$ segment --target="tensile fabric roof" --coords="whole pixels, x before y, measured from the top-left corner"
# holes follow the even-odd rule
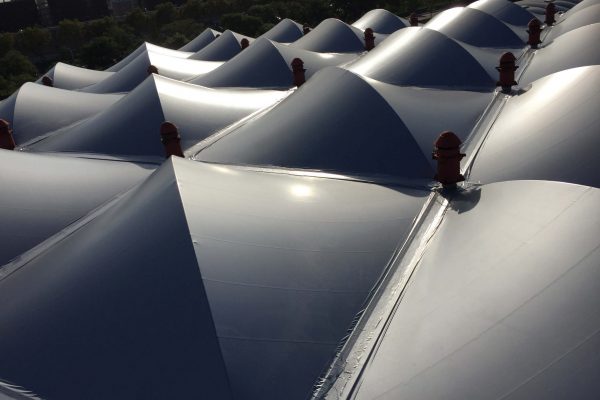
[[[269,30],[260,36],[259,38],[263,38],[277,42],[282,43],[290,43],[295,41],[302,37],[303,37],[303,26],[297,22],[287,18],[284,18]]]
[[[0,277],[0,393],[13,399],[19,396],[65,399],[195,398],[236,399],[334,399],[599,398],[598,287],[598,188],[598,166],[592,154],[598,146],[598,30],[589,12],[598,0],[556,2],[562,9],[555,26],[544,26],[539,50],[525,44],[526,26],[534,15],[505,0],[484,0],[442,14],[427,27],[405,27],[390,35],[376,31],[377,45],[370,53],[364,50],[364,29],[331,18],[289,45],[258,37],[241,53],[240,36],[227,31],[191,57],[218,57],[220,67],[183,82],[157,75],[123,79],[132,89],[116,101],[76,109],[78,99],[94,102],[106,96],[39,87],[39,99],[32,100],[27,86],[0,104],[0,117],[11,116],[16,135],[30,121],[32,139],[11,151],[1,151],[0,235],[6,247]],[[74,70],[73,83],[105,77],[107,82],[119,81],[138,57],[156,52],[164,60],[163,69],[177,71],[190,53],[163,54],[146,48],[118,72]],[[158,129],[166,119],[178,126],[185,158],[166,157]],[[453,151],[457,185],[435,182],[437,160]],[[289,60],[301,53],[310,79],[298,88],[283,90],[291,85]],[[501,54],[514,53],[516,73],[497,73]],[[371,25],[398,20],[378,10],[363,17]],[[54,92],[57,105],[36,115]],[[210,77],[215,88],[195,85],[196,80]],[[300,28],[285,21],[273,33]],[[1,122],[2,143],[8,143],[6,124]],[[543,9],[528,8],[543,20]]]
[[[375,9],[368,12],[351,25],[363,31],[370,27],[375,33],[390,34],[398,30],[409,26],[409,22],[406,20],[384,9]]]
[[[600,162],[596,156],[596,149],[600,144],[600,121],[596,116],[600,107],[600,65],[565,70],[545,77],[535,81],[516,96],[508,99],[496,122],[489,132],[485,142],[479,151],[473,167],[472,180],[484,182],[530,179],[570,182],[589,186],[600,187]]]
[[[300,58],[304,62],[305,78],[308,79],[318,71],[325,67],[345,64],[357,58],[356,54],[326,53],[319,53],[273,42],[260,37],[245,50],[221,66],[210,72],[189,80],[190,83],[211,87],[237,87],[286,89],[294,86],[291,62],[296,58]]]
[[[424,28],[431,29],[444,34],[453,39],[479,47],[500,48],[523,48],[526,41],[526,35],[523,29],[511,29],[508,25],[497,18],[475,8],[463,7],[456,7],[445,11],[437,15],[431,20],[424,25]]]
[[[478,0],[468,5],[467,7],[482,11],[498,19],[499,20],[514,26],[527,26],[528,24],[535,16],[523,8],[507,0]]]
[[[137,48],[121,60],[112,66],[106,69],[106,71],[116,72],[120,70],[132,61],[136,59],[140,54],[151,52],[172,57],[187,58],[191,56],[194,52],[200,50],[183,50],[183,48],[176,50],[171,49],[160,46],[158,46],[148,42],[144,42]],[[210,29],[207,29],[195,39],[191,43],[195,40],[200,38],[201,42],[205,38],[210,37],[211,33],[219,33]]]
[[[323,21],[306,35],[289,46],[315,52],[332,53],[360,53],[365,50],[364,35],[363,30],[343,22],[338,19],[332,18]]]
[[[594,398],[600,389],[597,378],[600,316],[597,311],[600,289],[600,235],[600,215],[595,211],[600,200],[600,189],[562,183],[538,181],[515,181],[484,185],[450,198],[447,210],[416,267],[403,265],[412,274],[409,285],[381,301],[394,311],[379,320],[380,329],[371,334],[370,341],[376,343],[359,342],[347,359],[355,368],[364,369],[360,376],[332,389],[324,398],[383,399],[454,399],[479,398],[530,399]]]
[[[178,49],[178,51],[191,52],[197,52],[208,45],[218,37],[222,33],[210,28],[206,28],[205,30],[185,45]]]
[[[122,98],[123,94],[94,94],[49,87],[29,82],[23,85],[0,109],[0,119],[11,121],[13,130],[13,136],[16,144],[21,144],[47,133],[90,117],[104,110]]]
[[[1,375],[47,398],[107,398],[119,387],[119,397],[186,396],[195,392],[213,398],[303,399],[326,364],[366,296],[424,202],[427,191],[341,180],[334,177],[298,176],[208,165],[171,158],[147,181],[98,214],[83,220],[75,231],[55,239],[55,245],[28,253],[27,263],[9,265],[10,274],[0,281],[0,321],[13,329],[0,331],[0,352],[10,358],[18,357],[20,364],[0,365]],[[143,240],[128,240],[144,231]],[[149,312],[138,312],[141,305]],[[34,336],[38,345],[30,346]],[[120,334],[112,335],[117,326]]]
[[[77,158],[48,154],[34,154],[4,150],[0,149],[0,185],[3,189],[0,193],[0,239],[3,244],[0,248],[0,265],[3,265],[87,214],[92,210],[138,183],[149,175],[156,166],[96,159]]]
[[[491,98],[489,93],[450,91],[429,91],[421,89],[392,87],[383,83],[366,79],[346,70],[335,68],[329,68],[320,72],[294,94],[263,115],[250,120],[229,132],[223,133],[213,141],[206,141],[206,147],[195,156],[197,160],[230,164],[258,165],[333,171],[337,173],[365,175],[387,175],[412,179],[428,179],[434,175],[430,154],[431,143],[441,126],[453,127],[462,138],[466,138]],[[437,102],[439,114],[437,119],[424,124],[417,115],[432,102]],[[285,133],[281,133],[281,126],[287,126]]]
[[[53,80],[53,87],[70,90],[78,89],[95,84],[106,79],[115,73],[112,71],[99,71],[75,66],[60,62],[59,62],[44,75]],[[37,82],[41,84],[42,77]]]
[[[162,161],[165,152],[160,140],[159,129],[162,122],[170,121],[178,127],[181,138],[181,144],[184,150],[215,132],[262,108],[270,106],[290,93],[282,91],[248,90],[217,90],[173,80],[153,74],[134,90],[104,111],[78,123],[52,132],[23,145],[26,150],[41,151],[88,153],[124,156],[148,157]]]
[[[156,67],[160,75],[173,79],[182,80],[210,72],[221,65],[221,62],[207,61],[199,61],[188,58],[174,57],[151,52],[144,52],[137,57],[120,70],[109,77],[95,84],[81,89],[83,91],[93,93],[113,93],[128,92],[134,89],[149,76],[149,72],[148,68],[152,66]]]
[[[240,43],[242,39],[247,39],[251,43],[255,40],[251,37],[239,34],[230,30],[225,30],[219,37],[203,48],[192,55],[189,59],[208,61],[226,61],[230,59],[241,51],[241,45]]]
[[[550,42],[544,41],[542,47],[535,52],[531,61],[528,65],[521,73],[519,80],[519,84],[523,86],[527,85],[538,79],[556,72],[581,66],[594,65],[600,64],[600,52],[597,51],[597,40],[600,36],[600,23],[594,23],[565,33]]]

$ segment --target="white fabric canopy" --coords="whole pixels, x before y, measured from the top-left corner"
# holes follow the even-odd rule
[[[294,94],[263,115],[259,116],[205,144],[206,148],[194,156],[200,160],[222,163],[261,165],[334,171],[338,173],[366,175],[387,175],[411,179],[431,179],[434,174],[430,155],[433,148],[433,141],[443,130],[454,129],[462,139],[466,138],[491,99],[490,93],[429,90],[402,88],[362,78],[348,71],[336,68],[327,68],[319,73]],[[426,109],[436,107],[436,118],[425,118]]]
[[[267,107],[280,100],[290,93],[282,91],[248,90],[217,90],[185,83],[155,75],[151,75],[133,91],[104,111],[77,124],[53,132],[30,143],[25,144],[25,149],[33,151],[61,151],[133,156],[164,157],[164,148],[160,141],[159,129],[162,122],[169,121],[173,123],[179,128],[182,150],[188,148],[217,131],[262,108]]]
[[[598,39],[600,36],[600,23],[590,24],[561,35],[551,42],[543,42],[544,47],[536,51],[533,58],[518,80],[519,84],[523,87],[543,77],[562,70],[583,66],[600,64],[600,51],[598,51]]]
[[[0,243],[0,266],[29,249],[83,216],[98,206],[131,187],[148,176],[155,166],[115,161],[66,157],[44,154],[31,154],[13,151],[0,150],[0,227]]]
[[[600,190],[583,186],[537,181],[519,181],[486,185],[471,192],[456,194],[391,315],[382,317],[388,326],[381,338],[372,338],[378,343],[350,394],[343,397],[357,399],[511,399],[595,399],[600,391],[600,383],[596,378],[600,372],[600,315],[597,310],[600,299],[600,213],[596,212],[600,199]],[[333,390],[327,398],[338,399],[338,394]]]
[[[28,263],[8,265],[12,273],[0,280],[0,325],[14,328],[0,331],[0,352],[13,362],[0,364],[0,374],[48,398],[75,399],[103,399],[115,396],[124,398],[157,396],[184,398],[199,395],[214,398],[304,399],[310,392],[314,381],[328,362],[369,291],[393,255],[423,203],[427,192],[334,179],[249,171],[171,158],[157,173],[105,211],[88,220],[50,246],[28,255]]]
[[[510,98],[490,131],[482,148],[477,155],[470,179],[474,181],[491,182],[507,180],[533,179],[562,181],[600,187],[600,161],[596,156],[596,150],[600,145],[598,110],[600,110],[600,66],[591,66],[565,70],[548,76],[533,82],[526,92]]]
[[[493,16],[474,8],[462,7],[456,7],[447,10],[437,15],[423,26],[425,28],[435,30],[453,39],[460,41],[479,47],[502,48],[508,49],[513,48],[524,48],[526,36],[523,28],[518,28],[512,29],[506,24]],[[522,37],[514,31],[518,30]]]
[[[330,18],[323,21],[309,33],[289,46],[293,47],[303,49],[315,52],[332,53],[362,53],[365,49],[364,38],[364,34],[362,30],[334,18]]]
[[[291,65],[292,59],[299,58],[304,62],[305,76],[307,80],[319,70],[328,66],[334,66],[344,64],[356,59],[356,54],[318,53],[273,42],[263,38],[259,38],[248,48],[218,68],[208,73],[192,79],[188,82],[195,84],[212,87],[286,88],[293,87],[293,78]]]
[[[190,59],[208,61],[219,61],[223,62],[229,60],[241,51],[241,45],[240,43],[242,39],[247,39],[251,43],[255,40],[251,37],[245,36],[229,30],[226,30],[217,38],[212,42],[191,56]]]
[[[398,30],[409,26],[409,22],[386,10],[382,9],[375,9],[366,13],[358,20],[351,25],[363,31],[370,27],[374,32],[384,34],[390,34]]]

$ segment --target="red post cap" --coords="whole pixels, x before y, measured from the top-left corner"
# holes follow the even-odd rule
[[[299,58],[294,58],[291,63],[291,64],[293,71],[305,70],[303,68],[304,62]]]
[[[249,45],[249,40],[247,38],[243,38],[240,42],[241,48],[242,50],[248,47]]]
[[[500,65],[513,66],[514,66],[516,59],[516,58],[512,52],[506,52],[504,53],[503,53],[500,59]]]
[[[462,142],[454,132],[450,131],[443,131],[433,144],[439,149],[458,149],[462,143]]]

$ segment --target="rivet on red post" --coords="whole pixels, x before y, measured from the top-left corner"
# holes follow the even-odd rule
[[[177,127],[173,123],[166,121],[161,124],[160,129],[161,141],[164,147],[165,151],[166,158],[173,156],[184,157],[181,147],[180,142],[180,136]]]
[[[432,154],[432,158],[437,161],[437,172],[433,178],[442,184],[444,188],[455,188],[457,183],[465,180],[464,176],[460,173],[460,160],[466,156],[460,150],[461,141],[452,131],[443,131],[434,143],[435,148]]]

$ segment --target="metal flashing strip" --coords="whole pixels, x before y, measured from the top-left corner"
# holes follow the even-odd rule
[[[311,399],[341,399],[352,398],[360,385],[363,371],[378,347],[381,339],[384,335],[398,305],[402,298],[407,285],[434,234],[441,223],[450,202],[434,190],[430,195],[416,219],[412,229],[407,238],[392,259],[375,288],[369,297],[368,303],[359,316],[355,327],[322,380],[317,384]]]
[[[480,150],[483,146],[488,135],[494,125],[510,96],[503,93],[499,90],[497,90],[491,103],[485,111],[482,117],[473,130],[461,148],[468,155],[462,167],[461,172],[467,180],[473,164]]]

